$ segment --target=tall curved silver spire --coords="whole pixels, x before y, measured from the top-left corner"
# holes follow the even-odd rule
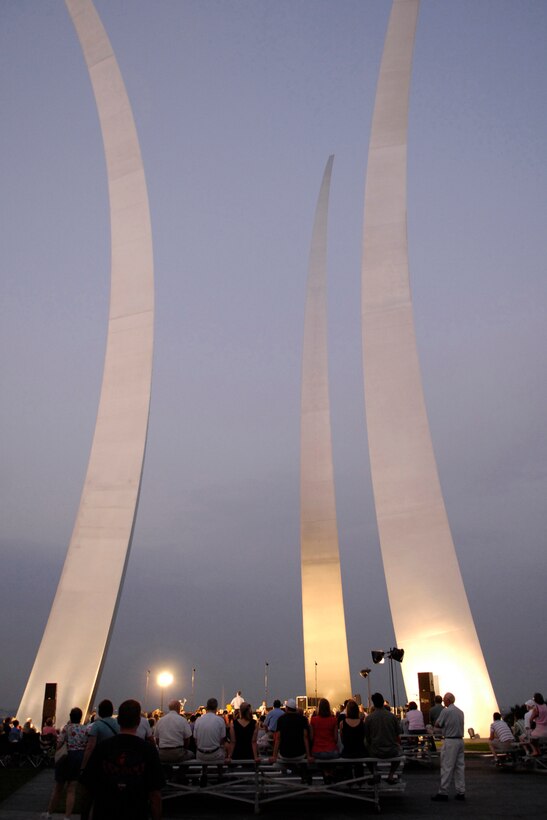
[[[317,203],[309,261],[303,354],[301,413],[301,547],[302,593],[306,691],[308,696],[314,695],[317,683],[318,694],[336,705],[351,695],[351,687],[340,566],[332,455],[327,348],[327,226],[330,183],[334,157],[330,156],[327,162]]]
[[[125,87],[110,42],[91,0],[65,0],[77,32],[91,80],[101,125],[107,169],[111,220],[111,289],[107,344],[98,415],[83,492],[64,566],[43,638],[18,711],[20,718],[31,716],[36,722],[41,718],[45,683],[57,683],[57,714],[60,721],[67,719],[70,708],[77,705],[86,712],[92,703],[108,645],[123,582],[133,531],[142,474],[150,402],[153,344],[154,293],[152,239],[146,183],[137,134]]]
[[[440,487],[424,399],[415,335],[408,269],[406,215],[407,130],[410,77],[419,0],[394,0],[379,74],[369,150],[366,183],[362,275],[362,325],[367,427],[376,512],[387,585],[397,644],[406,650],[402,667],[408,699],[417,697],[419,672],[431,672],[438,677],[441,693],[452,690],[465,713],[467,726],[484,731],[496,702],[463,584]]]

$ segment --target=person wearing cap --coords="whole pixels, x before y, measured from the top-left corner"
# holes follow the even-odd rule
[[[453,780],[456,791],[455,800],[465,800],[464,744],[463,740],[464,726],[464,712],[455,706],[455,696],[448,691],[443,697],[443,701],[446,708],[442,711],[434,726],[443,730],[444,740],[440,755],[440,784],[438,793],[432,796],[433,801],[449,801],[448,791]]]
[[[286,711],[278,720],[275,734],[274,747],[270,762],[275,764],[278,760],[284,764],[293,764],[300,772],[303,781],[309,781],[307,769],[307,763],[313,761],[310,752],[309,723],[306,717],[297,710],[295,699],[287,699],[286,704]]]

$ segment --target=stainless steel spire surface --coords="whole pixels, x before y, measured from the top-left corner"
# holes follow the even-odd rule
[[[36,723],[41,719],[45,683],[57,683],[57,722],[64,723],[72,706],[79,706],[85,713],[92,703],[112,629],[124,577],[134,526],[142,473],[150,403],[153,343],[154,295],[152,239],[146,183],[135,125],[125,86],[110,43],[91,0],[65,0],[77,33],[91,80],[101,126],[107,168],[111,224],[111,295],[104,371],[96,426],[81,500],[62,573],[45,630],[18,712],[19,719],[31,716]]]
[[[351,688],[340,565],[332,454],[327,351],[327,235],[328,203],[333,160],[332,155],[327,162],[317,204],[309,261],[303,355],[301,413],[301,544],[302,594],[306,692],[308,696],[327,697],[334,708],[351,694]]]
[[[407,134],[410,76],[419,0],[394,0],[379,74],[369,150],[366,183],[362,275],[362,332],[367,426],[375,504],[387,586],[397,644],[406,651],[402,668],[408,699],[418,699],[418,672],[431,672],[438,677],[440,693],[453,692],[466,717],[466,724],[483,734],[497,705],[466,595],[441,492],[424,399],[415,334],[408,268],[406,212]]]

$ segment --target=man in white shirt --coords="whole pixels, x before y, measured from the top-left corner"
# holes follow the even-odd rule
[[[194,725],[194,738],[196,745],[196,760],[203,763],[212,763],[224,762],[226,757],[225,748],[227,727],[223,718],[216,714],[218,706],[218,702],[215,698],[211,698],[207,701],[206,708],[206,713],[197,719]]]
[[[233,699],[232,698],[231,704],[234,709],[235,710],[239,710],[241,706],[241,705],[244,701],[241,691],[238,691]]]
[[[463,734],[464,730],[464,713],[455,704],[455,696],[448,691],[444,696],[443,700],[446,708],[441,712],[435,723],[435,727],[442,729],[444,740],[440,758],[440,783],[439,792],[430,799],[437,801],[447,801],[449,798],[448,791],[453,780],[456,792],[455,799],[463,801],[465,797],[464,748]]]
[[[187,748],[192,734],[189,724],[185,717],[180,714],[180,700],[171,700],[168,705],[169,712],[161,718],[156,725],[154,732],[161,763],[175,765],[194,757],[193,753]]]
[[[209,698],[206,705],[206,712],[197,719],[194,725],[194,738],[196,745],[196,760],[204,764],[214,763],[218,765],[218,771],[219,779],[222,775],[222,765],[226,758],[225,748],[227,727],[223,718],[217,715],[218,701],[214,698]],[[200,781],[200,786],[205,787],[207,783],[207,768],[204,766]]]

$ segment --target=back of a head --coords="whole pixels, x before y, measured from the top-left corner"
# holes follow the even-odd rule
[[[331,715],[330,703],[327,698],[322,698],[319,700],[318,711],[318,715],[322,717],[330,717]]]
[[[443,699],[442,696],[438,695],[436,695],[435,698],[435,704],[441,704],[443,703]]]
[[[538,705],[544,705],[545,703],[543,696],[541,693],[538,692],[534,694],[534,699],[533,697],[534,702]]]
[[[170,701],[169,700],[168,707],[169,711],[175,711],[176,713],[180,713],[181,708],[181,704],[179,700],[178,699],[174,699]]]
[[[218,707],[218,702],[216,698],[209,698],[207,701],[206,706],[206,710],[212,712],[216,712]]]
[[[273,702],[273,708],[280,708],[281,706],[281,702],[279,699],[275,699]]]
[[[359,719],[359,709],[356,701],[352,700],[348,700],[346,706],[346,714],[347,718],[354,719]]]
[[[79,707],[75,707],[70,711],[69,718],[70,722],[78,724],[81,722],[82,716],[82,711]]]
[[[451,692],[447,692],[444,696],[443,701],[444,699],[445,706],[454,704],[455,702],[455,697]]]
[[[246,720],[252,720],[252,711],[251,704],[247,702],[243,702],[240,706],[240,717]]]
[[[130,699],[123,702],[119,707],[117,720],[121,729],[131,729],[139,726],[141,717],[141,706],[139,702],[132,699]]]
[[[493,715],[493,721],[497,721],[501,720],[501,714],[498,712],[494,712]]]
[[[416,702],[412,701],[408,703],[408,710],[410,711],[417,710],[417,706]]]
[[[384,696],[380,693],[377,692],[372,695],[371,699],[373,704],[376,709],[380,709],[383,708],[384,704]]]
[[[100,702],[98,708],[98,712],[100,718],[112,717],[114,710],[113,704],[110,700],[106,699]]]

